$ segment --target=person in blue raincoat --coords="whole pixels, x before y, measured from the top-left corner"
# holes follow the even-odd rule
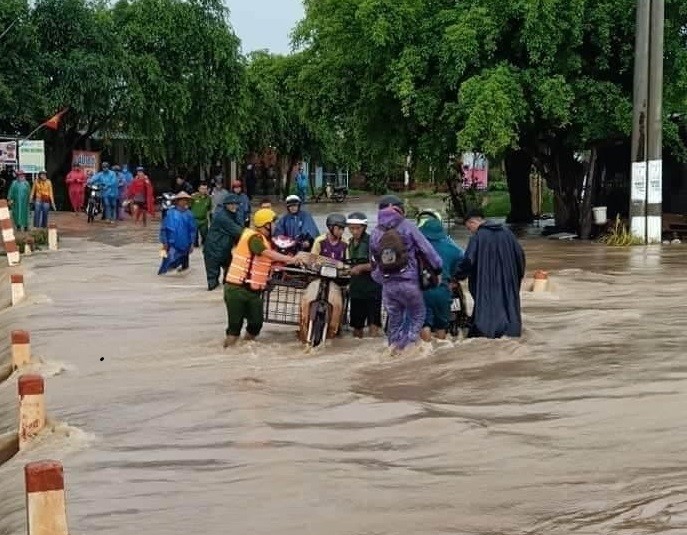
[[[159,238],[162,245],[162,262],[157,275],[162,275],[175,268],[179,271],[183,271],[189,268],[189,256],[192,251],[197,229],[194,216],[189,208],[192,197],[185,192],[180,192],[174,198],[174,205],[168,211],[161,223]]]
[[[119,220],[124,220],[123,207],[124,202],[127,198],[127,192],[130,185],[133,180],[133,175],[128,169],[128,165],[124,164],[121,168],[121,170],[118,174],[118,186],[119,192],[117,207],[117,215]]]
[[[316,237],[320,234],[317,226],[311,215],[306,211],[301,208],[301,199],[296,195],[290,195],[286,198],[287,214],[280,218],[273,233],[274,236],[288,236],[298,241],[302,250],[310,250]]]
[[[250,224],[251,208],[249,196],[243,191],[243,183],[239,180],[232,181],[232,193],[239,197],[239,211],[238,211],[240,219],[243,223],[244,227],[248,227]]]
[[[295,180],[297,192],[297,194],[303,202],[306,202],[306,196],[308,185],[308,180],[307,176],[304,171],[302,165],[299,165],[295,176]]]
[[[430,342],[433,334],[438,339],[445,339],[451,319],[452,292],[450,286],[451,279],[464,255],[463,249],[456,245],[444,230],[440,216],[428,217],[420,221],[419,228],[421,232],[434,248],[442,260],[442,270],[441,279],[436,287],[423,290],[423,296],[426,310],[425,315],[425,320],[421,336],[424,341]]]
[[[104,206],[104,215],[109,223],[114,223],[117,218],[117,202],[119,195],[119,181],[116,173],[110,169],[108,162],[103,162],[101,171],[92,176],[87,182],[88,186],[96,185],[100,187]]]

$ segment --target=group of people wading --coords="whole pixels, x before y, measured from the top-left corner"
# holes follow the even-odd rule
[[[403,201],[394,195],[383,196],[378,203],[377,226],[368,233],[368,218],[364,213],[330,214],[326,220],[326,231],[321,234],[311,215],[303,209],[301,199],[293,194],[286,198],[286,215],[279,218],[266,199],[250,218],[238,184],[236,191],[225,193],[212,214],[203,249],[209,292],[219,287],[221,270],[228,321],[224,347],[236,345],[245,326],[245,340],[255,340],[263,326],[263,296],[275,264],[302,265],[302,256],[279,253],[273,244],[272,236],[289,236],[312,253],[343,262],[350,266],[349,321],[354,337],[363,337],[365,326],[374,337],[382,330],[382,306],[387,314],[386,334],[391,351],[397,353],[418,343],[446,336],[452,301],[451,286],[466,278],[475,303],[468,336],[493,338],[521,336],[520,289],[525,269],[525,255],[515,236],[503,225],[487,221],[479,210],[471,211],[463,222],[472,235],[465,252],[446,234],[439,215],[428,211],[418,225],[406,218]],[[160,275],[171,269],[186,270],[199,226],[190,208],[194,198],[182,190],[161,224],[160,238],[163,248]],[[347,229],[351,239],[343,238]]]

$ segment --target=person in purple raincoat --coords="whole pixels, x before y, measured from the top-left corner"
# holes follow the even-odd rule
[[[394,353],[418,342],[425,318],[425,306],[420,283],[420,274],[418,264],[418,256],[422,256],[429,267],[437,273],[442,273],[442,260],[433,247],[412,222],[405,219],[403,201],[394,195],[386,195],[379,202],[378,224],[371,236],[370,247],[373,280],[382,285],[382,300],[388,316],[387,334],[389,345]],[[392,234],[403,250],[392,251],[393,247],[388,245],[394,241]],[[393,257],[400,261],[400,265],[394,265],[388,258]]]

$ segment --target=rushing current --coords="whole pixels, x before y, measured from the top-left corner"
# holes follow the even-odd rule
[[[64,238],[59,251],[22,260],[28,298],[20,307],[0,310],[0,373],[9,360],[8,332],[16,327],[31,330],[34,357],[42,361],[30,368],[45,375],[49,426],[33,446],[0,465],[0,535],[25,534],[24,463],[37,459],[57,459],[64,462],[70,532],[109,535],[225,534],[260,535],[436,535],[687,534],[687,361],[687,249],[683,246],[616,249],[594,244],[524,238],[529,273],[538,268],[551,271],[551,293],[523,293],[524,336],[518,340],[467,340],[437,343],[400,357],[387,357],[383,339],[352,340],[349,334],[308,355],[296,340],[293,327],[266,325],[258,341],[223,351],[225,313],[221,291],[206,292],[201,255],[194,253],[189,274],[157,277],[156,227],[104,229],[97,223],[90,239]],[[0,383],[0,456],[17,425],[16,373]],[[327,209],[374,211],[372,205],[351,203]],[[0,281],[0,305],[8,304],[7,269]],[[327,208],[318,206],[319,223]]]

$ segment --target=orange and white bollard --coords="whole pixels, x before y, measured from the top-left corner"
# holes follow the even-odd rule
[[[17,265],[20,261],[20,257],[15,238],[13,226],[7,200],[1,198],[0,203],[0,228],[2,231],[2,238],[7,255],[8,263],[11,266]]]
[[[54,224],[49,224],[48,231],[48,248],[50,251],[54,251],[58,250],[58,243],[57,226]]]
[[[30,363],[31,359],[30,338],[29,332],[22,330],[13,330],[11,333],[11,351],[13,368],[16,369]]]
[[[25,293],[23,275],[19,274],[10,274],[11,290],[11,298],[12,306],[18,305],[25,297]]]
[[[542,270],[538,270],[534,272],[534,281],[532,289],[532,292],[544,292],[548,290],[548,272]]]
[[[24,469],[25,477],[28,535],[68,535],[63,466],[58,461],[44,460],[26,464]]]
[[[39,375],[22,375],[18,381],[19,405],[19,430],[18,434],[19,446],[19,450],[25,449],[31,441],[45,426],[44,378]]]

